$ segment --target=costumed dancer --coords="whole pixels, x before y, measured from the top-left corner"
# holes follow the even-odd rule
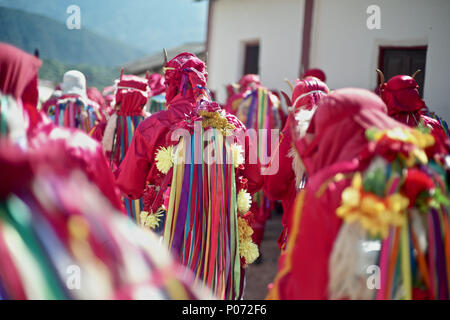
[[[283,230],[278,240],[279,248],[284,250],[287,239],[287,225],[291,211],[291,207],[298,191],[304,187],[306,182],[305,170],[302,162],[295,148],[291,133],[291,126],[296,123],[301,131],[299,135],[304,136],[320,99],[328,94],[329,90],[326,84],[314,77],[309,77],[303,80],[298,81],[292,93],[292,97],[288,101],[290,112],[285,126],[281,134],[279,143],[272,157],[270,166],[276,165],[278,169],[275,175],[264,175],[264,185],[263,190],[265,195],[271,200],[282,200],[283,214],[282,220]]]
[[[221,299],[237,299],[242,297],[244,281],[244,267],[258,258],[258,249],[251,239],[252,230],[249,225],[251,218],[251,195],[262,187],[263,179],[260,174],[260,166],[244,125],[235,117],[226,113],[217,103],[210,101],[206,85],[207,75],[205,64],[193,54],[181,53],[165,64],[165,74],[167,109],[154,114],[140,123],[124,160],[116,173],[116,180],[123,193],[131,199],[145,198],[145,209],[139,217],[141,225],[152,228],[163,228],[163,242],[178,258],[185,265],[193,271],[197,282],[210,288]],[[165,224],[161,222],[165,214]]]
[[[19,49],[7,44],[0,43],[0,63],[2,71],[0,77],[0,136],[20,146],[25,150],[42,150],[46,145],[58,143],[64,148],[67,156],[64,164],[70,168],[76,168],[84,172],[88,177],[110,201],[117,210],[124,210],[120,198],[119,193],[100,144],[81,131],[76,129],[58,127],[43,113],[37,111],[36,106],[38,99],[38,89],[37,85],[38,71],[41,65],[41,61],[35,57],[28,54]]]
[[[103,147],[109,160],[112,171],[116,170],[120,165],[128,151],[137,127],[141,121],[145,119],[147,115],[144,108],[147,103],[150,92],[148,85],[147,79],[132,75],[124,75],[122,70],[120,78],[118,82],[115,97],[115,107],[116,111],[108,121],[102,142]],[[143,199],[138,199],[132,200],[124,197],[124,203],[128,216],[137,223],[139,222],[139,216],[144,207]]]
[[[95,87],[89,87],[87,90],[87,98],[96,103],[99,107],[100,112],[103,117],[101,118],[106,118],[108,115],[106,108],[107,108],[107,103],[101,92]]]
[[[238,84],[233,83],[227,86],[227,90],[228,96],[227,101],[225,105],[225,110],[231,114],[236,115],[238,111],[239,107],[242,103],[245,97],[247,97],[250,92],[256,89],[261,86],[261,81],[259,76],[254,74],[248,74],[243,76],[240,80]]]
[[[414,75],[410,76],[406,75],[398,75],[393,77],[386,83],[382,72],[377,69],[380,79],[380,93],[381,97],[386,104],[388,111],[388,115],[392,117],[398,121],[411,127],[420,127],[431,131],[437,142],[433,147],[442,150],[435,150],[441,153],[446,153],[446,151],[450,151],[449,134],[447,123],[434,113],[429,110],[424,101],[420,96],[417,83],[415,77],[420,71],[419,69]]]
[[[87,164],[113,187],[113,180],[107,181],[108,170],[101,172],[101,164],[107,165],[99,145],[81,131],[64,128],[58,128],[35,109],[38,99],[37,74],[42,61],[10,45],[0,43],[0,157],[0,175],[2,179],[0,186],[0,300],[7,299],[179,299],[205,298],[209,297],[193,289],[183,270],[173,263],[167,253],[158,249],[157,239],[138,230],[125,221],[107,199],[99,193],[98,183],[92,185],[93,177],[87,178],[82,172],[93,172],[86,169]],[[42,144],[36,145],[36,135],[42,137]]]
[[[159,245],[157,237],[133,224],[115,209],[81,171],[75,170],[66,165],[66,160],[71,160],[63,146],[55,140],[39,149],[24,151],[0,137],[0,173],[2,180],[0,187],[0,300],[67,300],[71,299],[94,300],[179,299],[209,299],[214,297],[208,292],[194,285],[192,276],[170,256],[169,252]]]
[[[280,101],[276,95],[266,88],[262,86],[260,81],[259,76],[250,74],[242,77],[239,82],[240,91],[239,94],[232,96],[227,103],[227,109],[237,116],[246,126],[246,129],[254,129],[258,153],[259,160],[265,159],[270,160],[272,150],[276,147],[272,142],[272,129],[281,129],[281,121],[279,112],[280,106]],[[255,194],[252,208],[251,210],[255,215],[253,227],[254,232],[252,238],[259,248],[263,239],[266,222],[270,216],[271,211],[273,207],[273,202],[268,199],[262,191]],[[269,161],[263,161],[262,165],[266,167],[269,165]]]
[[[51,100],[52,103],[45,103],[43,106],[43,110],[54,123],[60,126],[71,128],[77,128],[89,133],[94,126],[103,118],[98,104],[88,98],[86,88],[86,79],[83,73],[76,70],[72,70],[65,73],[63,77],[63,81],[61,87],[63,94],[60,98]]]
[[[143,78],[133,75],[123,75],[123,69],[120,78],[116,85],[115,102],[115,112],[109,119],[102,143],[105,151],[108,155],[112,170],[117,169],[124,158],[131,142],[135,131],[139,123],[149,115],[144,111],[150,92],[147,80]]]
[[[114,96],[115,91],[115,87],[114,85],[112,86],[108,86],[104,88],[103,93],[102,93],[106,104],[106,108],[105,109],[107,113],[108,116],[110,116],[114,113],[115,99],[115,94]],[[117,80],[116,80],[117,82],[119,81]]]
[[[102,94],[98,89],[94,87],[87,88],[87,95],[90,100],[96,103],[99,107],[99,112],[100,118],[96,122],[94,126],[90,129],[89,135],[98,141],[102,141],[105,129],[107,124],[107,120],[109,119],[109,115],[106,101]]]
[[[92,100],[96,101],[101,107],[102,115],[102,120],[95,125],[91,130],[89,135],[98,141],[102,142],[106,129],[109,120],[115,111],[115,96],[114,94],[115,90],[115,86],[109,86],[104,88],[103,94],[98,91],[94,86],[88,90],[88,97]],[[111,157],[111,151],[105,151],[105,154]],[[112,147],[107,148],[112,150]],[[116,80],[116,83],[120,80]]]
[[[298,128],[292,128],[296,146],[308,174],[308,185],[297,196],[290,224],[287,248],[279,259],[279,270],[268,298],[279,299],[448,299],[449,295],[450,228],[448,211],[449,199],[446,170],[435,162],[435,157],[427,157],[425,149],[436,143],[432,135],[403,125],[388,116],[385,105],[379,97],[369,91],[361,89],[339,89],[321,100],[305,136],[300,138]]]

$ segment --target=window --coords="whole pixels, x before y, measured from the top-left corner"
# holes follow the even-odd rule
[[[380,70],[383,72],[387,81],[394,76],[401,74],[404,75],[413,75],[419,68],[421,71],[415,78],[419,86],[419,92],[422,98],[423,92],[425,76],[425,70],[427,47],[423,46],[423,47],[380,47],[379,66]]]
[[[248,74],[259,74],[259,42],[253,42],[251,43],[246,43],[245,45],[244,56],[244,62],[243,75]]]

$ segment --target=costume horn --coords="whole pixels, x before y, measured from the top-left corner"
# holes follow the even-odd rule
[[[291,94],[293,92],[294,88],[294,87],[290,81],[288,80],[290,79],[285,78],[284,80],[289,86],[291,90]]]
[[[422,71],[419,69],[410,77],[415,78],[417,75],[418,74]]]
[[[165,48],[163,48],[164,62],[164,67],[167,67],[168,63],[168,57],[167,52]]]
[[[376,69],[377,74],[378,73],[380,80],[381,83],[380,84],[381,87],[385,82],[385,78],[383,73],[380,69]]]

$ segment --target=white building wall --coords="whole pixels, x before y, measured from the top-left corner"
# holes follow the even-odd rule
[[[327,82],[331,88],[354,87],[361,87],[371,90],[375,88],[377,79],[375,70],[378,66],[379,46],[409,46],[428,45],[425,80],[424,98],[428,106],[450,122],[450,0],[315,0],[311,54],[311,67],[320,67],[327,73]],[[368,30],[366,22],[369,15],[366,11],[369,5],[379,5],[381,10],[381,30]]]
[[[284,79],[295,80],[298,76],[302,38],[304,7],[304,0],[216,0],[213,5],[210,40],[208,58],[209,88],[215,91],[220,102],[224,102],[226,98],[225,86],[232,82],[237,82],[242,75],[243,67],[244,43],[253,40],[259,40],[260,46],[260,61],[259,69],[262,82],[265,87],[287,89]]]

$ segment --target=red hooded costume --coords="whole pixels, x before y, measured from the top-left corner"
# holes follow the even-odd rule
[[[143,109],[147,102],[150,92],[147,79],[131,75],[123,75],[123,72],[118,83],[115,97],[116,105],[116,112],[108,121],[102,142],[104,150],[107,156],[110,160],[110,165],[113,171],[119,167],[126,155],[133,138],[135,131],[139,124],[147,115]],[[144,207],[143,200],[139,199],[133,200],[125,198],[124,203],[128,216],[137,222],[140,213]]]
[[[257,75],[251,74],[247,74],[240,79],[239,84],[232,84],[227,87],[228,97],[225,107],[225,110],[230,113],[235,115],[237,112],[239,107],[243,100],[248,94],[247,90],[252,90],[262,85],[261,84],[260,77]],[[235,90],[236,86],[238,88],[237,93]]]
[[[159,246],[157,236],[141,230],[113,208],[86,176],[68,163],[73,160],[61,146],[60,141],[53,141],[36,150],[24,151],[4,140],[0,140],[0,174],[2,181],[0,188],[0,300],[59,300],[78,299],[82,300],[97,299],[113,300],[160,299],[207,299],[211,297],[207,292],[200,291],[193,283],[193,277],[186,269],[175,262],[168,252]]]
[[[152,222],[167,211],[163,235],[164,242],[184,264],[195,272],[197,280],[211,288],[220,298],[235,299],[242,295],[242,287],[243,274],[241,270],[239,252],[244,259],[249,258],[243,250],[252,246],[248,241],[248,234],[241,234],[237,229],[237,218],[244,219],[236,213],[245,214],[248,209],[245,197],[236,197],[237,192],[252,194],[261,188],[263,181],[256,155],[250,157],[250,142],[246,134],[246,128],[237,118],[226,113],[215,103],[209,101],[208,92],[205,87],[207,74],[203,62],[190,53],[181,53],[167,63],[165,70],[167,109],[154,114],[140,123],[124,160],[116,173],[117,182],[123,193],[133,200],[144,195],[146,211],[140,217],[142,225],[152,226]],[[232,149],[245,151],[245,155],[237,168],[227,161],[223,164],[203,159],[209,154],[201,139],[212,134],[217,144],[214,149],[214,156],[225,155]],[[228,141],[242,138],[233,148]],[[245,220],[239,220],[239,228],[246,226]],[[183,137],[173,136],[180,131]],[[184,165],[178,163],[180,158],[184,160]],[[163,195],[166,195],[167,201],[163,204]],[[243,263],[252,263],[245,259]],[[191,137],[194,142],[189,144]],[[211,237],[212,233],[218,237]]]
[[[424,101],[420,97],[418,89],[418,85],[414,77],[403,75],[397,75],[392,78],[385,84],[383,76],[380,88],[381,97],[387,106],[389,115],[398,121],[412,127],[423,125],[429,128],[437,141],[433,148],[435,150],[430,152],[434,153],[439,152],[445,155],[450,149],[450,143],[448,137],[448,128],[446,122],[441,119],[436,115],[429,111]]]
[[[94,87],[90,87],[87,91],[87,95],[90,100],[94,102],[98,105],[99,113],[100,117],[92,129],[90,130],[89,135],[98,141],[102,141],[103,136],[109,116],[108,107],[106,101],[101,93],[98,89]]]
[[[362,89],[339,89],[321,100],[306,135],[300,139],[297,128],[293,129],[297,149],[306,169],[308,180],[307,186],[297,197],[290,222],[287,249],[282,255],[279,262],[279,271],[269,295],[271,299],[406,299],[423,297],[423,286],[428,296],[448,298],[449,221],[443,205],[448,200],[435,194],[447,194],[445,172],[432,170],[432,166],[426,166],[427,158],[424,149],[435,142],[432,136],[404,126],[386,115],[386,105],[374,94]]]
[[[271,200],[281,200],[283,207],[283,217],[282,219],[283,231],[279,238],[279,247],[283,249],[286,242],[287,230],[287,224],[291,210],[291,206],[299,189],[304,187],[306,176],[304,176],[304,167],[299,158],[294,146],[291,134],[291,129],[292,123],[301,123],[304,131],[308,128],[309,123],[317,105],[321,98],[328,94],[329,90],[326,84],[316,78],[310,77],[310,78],[298,81],[292,93],[292,107],[286,124],[281,134],[279,144],[271,160],[271,166],[274,166],[273,162],[277,161],[278,170],[276,174],[264,176],[264,194]],[[283,181],[283,183],[278,182]]]
[[[268,168],[273,146],[271,129],[281,129],[280,104],[279,98],[269,90],[261,85],[260,79],[258,75],[248,74],[242,77],[239,82],[239,92],[229,97],[225,107],[227,111],[235,115],[246,125],[247,129],[252,129],[255,136],[259,159],[264,159],[263,167]],[[255,215],[253,225],[254,233],[252,237],[254,242],[260,247],[264,233],[266,221],[270,216],[273,204],[262,192],[258,192],[255,196],[251,210]],[[260,139],[260,134],[265,134],[265,139]]]

